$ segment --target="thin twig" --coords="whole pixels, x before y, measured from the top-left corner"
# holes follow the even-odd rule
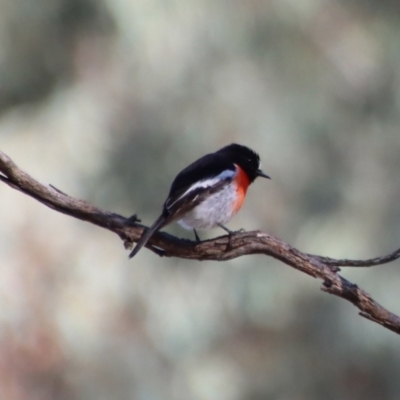
[[[327,265],[341,267],[339,266],[346,267],[370,267],[385,264],[393,261],[400,258],[400,248],[395,251],[387,255],[370,259],[364,260],[337,259],[315,255],[309,255],[312,257],[322,262]]]

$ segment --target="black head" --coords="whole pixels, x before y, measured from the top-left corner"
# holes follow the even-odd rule
[[[230,161],[238,165],[245,171],[249,178],[251,183],[259,176],[270,179],[270,177],[262,172],[260,168],[260,159],[259,155],[248,147],[233,143],[217,151],[217,153],[229,158]]]

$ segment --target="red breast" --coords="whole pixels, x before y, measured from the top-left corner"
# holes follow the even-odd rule
[[[249,184],[250,184],[250,180],[247,174],[246,173],[239,165],[235,164],[237,171],[234,181],[236,185],[237,196],[233,207],[234,213],[234,214],[238,212],[242,206],[244,202]]]

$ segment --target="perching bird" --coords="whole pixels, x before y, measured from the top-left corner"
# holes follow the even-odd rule
[[[259,176],[270,179],[271,178],[260,170],[260,158],[258,154],[249,148],[238,144],[231,144],[213,153],[205,155],[181,171],[176,177],[172,183],[168,197],[164,203],[162,213],[154,223],[142,236],[129,256],[131,259],[146,244],[153,234],[169,223],[175,221],[186,229],[193,229],[197,240],[200,241],[195,229],[209,229],[219,226],[229,233],[233,233],[224,226],[242,207],[248,187]]]

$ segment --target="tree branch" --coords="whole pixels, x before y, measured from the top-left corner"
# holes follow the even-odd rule
[[[274,258],[306,274],[323,281],[322,290],[347,300],[356,306],[360,311],[360,315],[383,326],[388,329],[400,334],[400,317],[390,312],[373,300],[369,294],[337,273],[340,266],[365,267],[383,264],[394,260],[400,257],[400,249],[386,256],[367,260],[337,260],[316,255],[305,254],[277,238],[260,231],[249,231],[251,232],[236,233],[230,237],[223,236],[198,243],[183,239],[179,239],[166,233],[159,232],[150,239],[146,246],[157,254],[169,257],[176,257],[195,260],[206,260],[225,261],[245,255],[256,254],[263,254]],[[0,151],[0,180],[14,189],[18,190],[34,198],[50,208],[65,214],[97,225],[117,234],[124,242],[126,248],[131,247],[133,242],[138,241],[146,227],[136,222],[134,218],[128,219],[120,215],[102,210],[87,202],[67,195],[50,185],[41,184],[19,168],[7,155]]]
[[[329,257],[325,257],[316,255],[309,255],[318,260],[327,265],[334,267],[339,267],[343,266],[352,267],[370,267],[385,264],[394,261],[400,257],[400,248],[395,251],[387,255],[366,260],[361,260],[339,259],[333,259]]]

